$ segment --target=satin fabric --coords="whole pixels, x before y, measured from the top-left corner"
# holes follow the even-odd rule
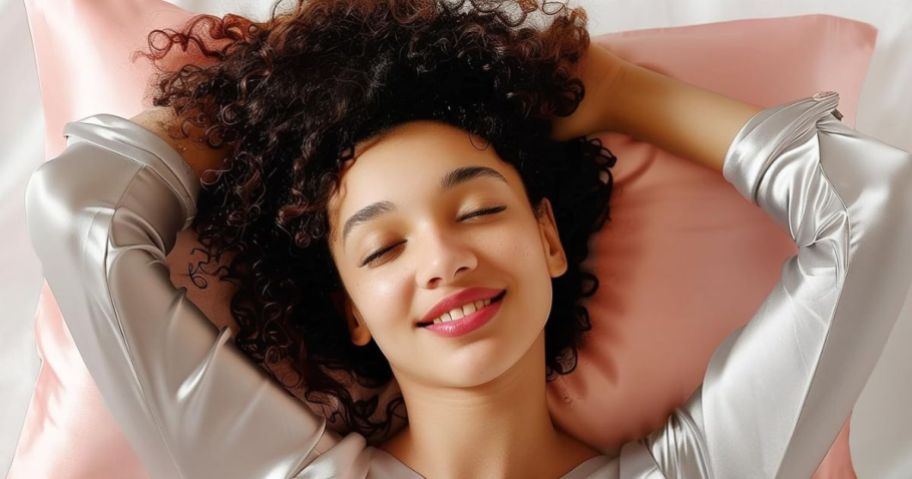
[[[831,91],[762,110],[741,127],[724,160],[723,176],[735,189],[786,229],[799,250],[783,264],[781,278],[750,322],[730,335],[713,354],[701,387],[656,430],[643,439],[626,443],[617,455],[592,458],[567,473],[563,479],[690,477],[810,477],[833,442],[878,358],[912,282],[912,254],[903,248],[912,236],[912,154],[850,129],[833,115],[839,96]],[[153,478],[421,477],[355,432],[342,437],[325,427],[326,423],[245,358],[231,341],[231,329],[217,330],[186,297],[186,289],[172,286],[164,256],[174,245],[176,233],[189,226],[195,213],[199,181],[177,152],[156,135],[121,117],[102,113],[65,125],[66,150],[34,171],[26,189],[26,209],[30,237],[77,346],[106,403]]]

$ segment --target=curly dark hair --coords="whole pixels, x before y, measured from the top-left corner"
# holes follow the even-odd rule
[[[553,280],[553,302],[546,328],[546,380],[574,371],[583,333],[592,327],[581,299],[595,294],[599,280],[580,266],[589,254],[588,240],[608,220],[615,156],[597,140],[580,137],[566,141],[550,140],[553,117],[573,114],[585,94],[582,82],[571,74],[590,42],[585,10],[553,1],[458,0],[298,0],[294,7],[278,14],[281,0],[273,5],[270,19],[261,23],[236,15],[195,15],[180,29],[154,29],[148,36],[148,52],[136,52],[156,64],[177,44],[186,52],[193,41],[205,61],[186,61],[177,68],[157,67],[152,83],[153,105],[169,107],[177,119],[169,134],[186,139],[191,128],[203,133],[193,139],[214,148],[229,147],[223,168],[204,174],[194,225],[209,261],[218,264],[224,252],[235,256],[218,271],[237,287],[230,306],[239,328],[234,338],[239,349],[276,378],[275,365],[284,363],[296,379],[278,378],[289,392],[303,390],[303,401],[331,408],[321,410],[337,432],[357,431],[376,444],[394,434],[389,422],[402,397],[389,401],[378,421],[378,390],[394,380],[388,361],[373,341],[364,347],[352,344],[339,300],[344,287],[329,252],[327,203],[338,187],[343,163],[352,157],[355,144],[405,122],[420,119],[440,120],[486,139],[502,160],[515,167],[523,181],[530,206],[539,215],[542,197],[550,199],[569,267],[565,274]],[[540,26],[528,25],[537,11],[552,21]],[[352,391],[356,384],[372,393],[360,399]]]

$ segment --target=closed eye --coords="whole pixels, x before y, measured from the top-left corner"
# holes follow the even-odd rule
[[[503,211],[507,206],[498,206],[496,207],[486,208],[469,213],[460,218],[460,220],[466,219],[478,216],[493,214]]]
[[[506,209],[506,206],[495,206],[497,207],[486,208],[474,211],[463,216],[459,219],[460,221],[474,217],[495,214],[500,212]],[[372,263],[390,251],[404,242],[404,240],[376,251],[368,256],[361,264],[362,267]]]

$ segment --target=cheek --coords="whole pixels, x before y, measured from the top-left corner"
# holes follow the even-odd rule
[[[393,328],[401,328],[403,321],[410,321],[408,298],[409,293],[407,279],[401,275],[382,278],[374,278],[369,285],[364,285],[361,290],[360,301],[361,312],[373,334],[382,335],[385,330]]]
[[[486,239],[480,250],[485,252],[491,264],[495,264],[497,269],[511,272],[515,280],[527,281],[533,276],[543,275],[547,276],[547,264],[544,259],[544,252],[537,224],[524,223],[520,226],[516,227],[506,234],[502,233]]]
[[[406,275],[401,274],[393,278],[387,277],[382,279],[376,278],[369,286],[362,290],[361,300],[362,316],[365,320],[373,340],[390,363],[397,366],[406,363],[418,353],[415,342],[411,324],[414,320],[410,302],[413,292],[409,285],[411,282]]]
[[[552,282],[539,230],[536,223],[523,229],[522,234],[514,235],[507,240],[499,243],[493,243],[489,246],[490,261],[495,262],[495,268],[508,274],[511,281],[516,282],[512,286],[515,300],[512,304],[519,309],[517,317],[529,319],[534,318],[543,324],[550,310],[552,301]]]

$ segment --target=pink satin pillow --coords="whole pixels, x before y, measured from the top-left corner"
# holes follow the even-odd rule
[[[602,281],[598,294],[587,302],[593,326],[580,353],[577,371],[549,385],[549,405],[556,422],[565,430],[605,451],[659,426],[670,410],[682,403],[699,384],[713,350],[729,333],[749,320],[778,277],[782,262],[796,250],[782,229],[737,194],[718,173],[620,134],[599,135],[618,158],[611,220],[593,241],[592,255],[587,263]],[[828,15],[807,15],[623,32],[592,37],[624,57],[658,71],[758,105],[771,106],[825,89],[839,91],[844,123],[854,125],[857,100],[878,31],[868,24]],[[147,31],[165,26],[179,27],[192,13],[158,0],[74,0],[65,8],[46,0],[26,0],[45,109],[47,158],[55,157],[64,147],[63,124],[101,111],[131,117],[148,106],[143,95],[151,68],[145,61],[130,63],[129,53],[145,46]],[[62,479],[148,477],[102,400],[71,339],[52,294],[45,283],[36,317],[36,343],[43,363],[8,478],[51,477]],[[198,244],[193,230],[182,231],[168,259],[175,286],[188,288],[188,296],[218,326],[233,322],[228,309],[229,287],[204,272],[189,270],[204,258],[189,253]],[[848,420],[814,478],[855,478],[848,449]],[[209,282],[203,291],[194,282]]]

